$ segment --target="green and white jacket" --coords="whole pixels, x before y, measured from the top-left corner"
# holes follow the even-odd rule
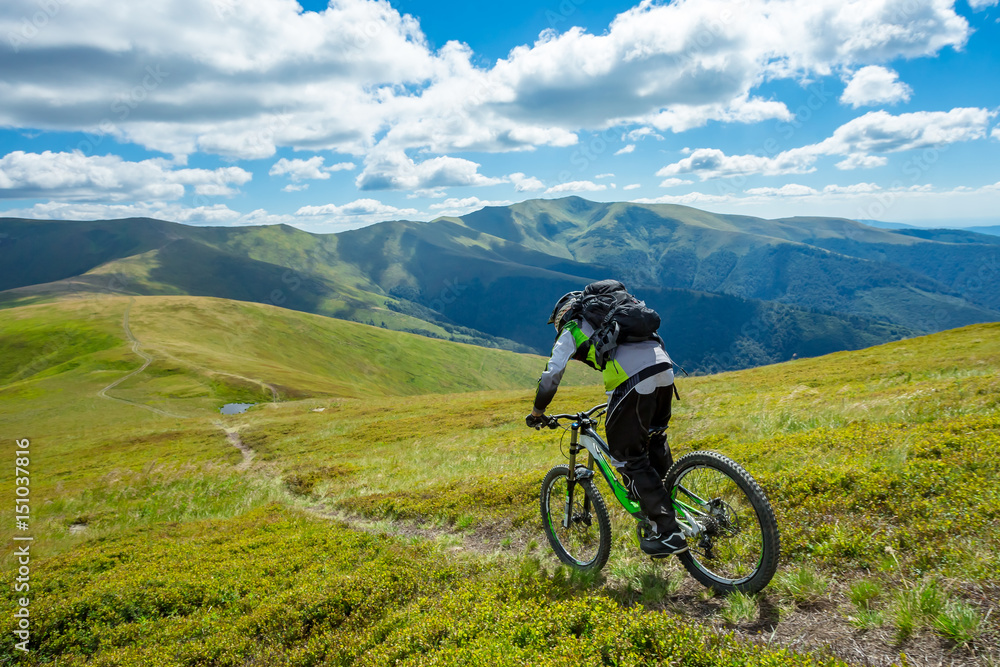
[[[647,375],[631,387],[644,394],[652,392],[656,387],[673,385],[674,379],[671,359],[659,341],[651,340],[641,342],[620,344],[614,351],[614,358],[601,370],[606,391],[610,396],[615,389],[626,384],[632,377],[638,379],[643,375]],[[567,322],[557,338],[545,370],[539,380],[534,405],[537,410],[544,411],[553,398],[570,359],[576,359],[596,368],[595,353],[588,341],[595,329],[585,320]],[[648,375],[649,370],[658,371]]]

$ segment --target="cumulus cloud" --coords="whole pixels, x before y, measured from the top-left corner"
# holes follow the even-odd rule
[[[823,154],[838,155],[881,153],[920,149],[958,142],[984,138],[988,124],[997,112],[979,108],[956,108],[946,112],[931,112],[925,111],[893,115],[885,111],[870,112],[837,128],[831,137],[816,145],[815,149]]]
[[[252,160],[271,156],[280,147],[363,155],[373,150],[423,150],[440,155],[464,151],[505,151],[573,145],[579,131],[622,126],[677,132],[713,121],[747,123],[790,116],[783,103],[754,94],[763,81],[820,76],[874,62],[931,55],[946,47],[962,47],[971,31],[948,0],[931,0],[899,12],[899,0],[780,0],[644,2],[618,15],[601,35],[574,28],[560,34],[546,30],[534,44],[519,46],[490,66],[480,66],[469,47],[451,41],[434,51],[416,21],[382,0],[339,0],[320,12],[306,12],[290,0],[151,0],[141,3],[108,3],[101,0],[79,0],[60,4],[59,16],[28,39],[22,19],[39,11],[35,0],[9,0],[0,6],[0,31],[5,69],[0,123],[5,127],[84,131],[176,155],[202,152]]]
[[[660,183],[660,187],[666,187],[664,188],[674,187],[682,185],[692,184],[694,182],[689,180],[677,178],[667,178]]]
[[[144,217],[191,224],[225,225],[242,224],[261,224],[253,222],[241,222],[244,216],[222,204],[196,207],[187,207],[174,203],[155,202],[151,203],[106,204],[82,202],[60,202],[50,201],[45,203],[38,203],[28,208],[6,210],[2,215],[35,219],[70,220],[90,220]]]
[[[866,66],[855,72],[846,86],[840,100],[843,104],[849,104],[854,108],[878,104],[893,104],[908,101],[913,90],[905,83],[898,81],[898,72],[879,66]]]
[[[280,159],[270,168],[269,175],[274,176],[286,175],[294,182],[310,179],[325,180],[330,178],[330,173],[343,170],[352,170],[357,166],[351,162],[338,163],[328,166],[324,166],[325,157],[315,156],[308,159]]]
[[[483,200],[474,196],[464,198],[451,198],[431,205],[429,209],[437,211],[439,216],[461,216],[473,211],[481,209],[488,206],[505,206],[514,203],[506,200],[496,201]]]
[[[852,154],[835,165],[837,169],[844,170],[849,170],[861,168],[872,168],[884,166],[888,163],[888,159],[883,156],[876,156],[860,154]]]
[[[393,150],[372,154],[366,159],[365,168],[358,176],[355,182],[359,190],[400,190],[431,189],[455,186],[487,186],[502,183],[503,179],[486,177],[478,172],[479,164],[466,159],[444,156],[433,158],[417,163],[400,150]]]
[[[575,181],[558,184],[548,188],[544,194],[557,194],[571,192],[590,192],[603,191],[609,188],[606,184],[599,184],[586,180],[581,181]]]
[[[989,7],[997,5],[1000,0],[968,0],[969,5],[974,11],[978,11]]]
[[[518,172],[507,175],[508,180],[513,183],[516,191],[521,192],[533,192],[546,189],[544,183],[536,177],[528,177],[522,173]]]
[[[0,198],[17,199],[41,197],[57,197],[67,200],[175,200],[185,196],[186,186],[192,186],[197,194],[208,196],[229,195],[236,193],[235,187],[251,181],[252,174],[238,167],[227,167],[216,169],[172,169],[168,162],[158,159],[130,162],[116,155],[88,156],[78,151],[31,153],[16,150],[0,158]]]
[[[619,155],[632,153],[635,149],[635,144],[628,144],[620,149],[614,153],[615,156]]]
[[[820,156],[843,155],[848,156],[835,165],[840,169],[868,168],[886,165],[887,159],[871,153],[887,153],[928,148],[958,142],[984,138],[989,123],[997,112],[978,108],[957,108],[947,112],[918,112],[896,115],[881,111],[870,112],[838,127],[830,137],[819,143],[788,150],[772,156],[744,155],[727,155],[721,149],[699,148],[686,157],[659,170],[657,176],[674,177],[686,174],[696,175],[702,180],[740,175],[760,174],[769,175],[799,174],[815,171],[815,162]]]
[[[656,176],[669,177],[664,183],[680,184],[681,180],[676,176],[687,174],[697,175],[701,180],[738,175],[755,174],[776,175],[780,174],[803,173],[814,171],[815,154],[799,149],[790,150],[771,157],[748,154],[742,155],[726,155],[722,150],[709,148],[700,148],[693,151],[689,156],[662,168],[656,172]]]
[[[315,217],[322,216],[332,220],[342,221],[346,218],[362,220],[383,220],[418,215],[419,211],[414,208],[398,208],[381,202],[376,199],[369,199],[357,199],[347,204],[324,204],[320,206],[302,206],[294,215],[305,217]]]
[[[750,188],[744,191],[745,195],[769,197],[800,197],[827,194],[835,195],[840,194],[867,194],[881,190],[881,186],[871,183],[859,183],[847,186],[827,185],[821,190],[799,184],[789,183],[777,188],[769,187]]]
[[[630,184],[623,186],[623,190],[627,191],[641,188],[641,184],[636,183],[634,184]]]

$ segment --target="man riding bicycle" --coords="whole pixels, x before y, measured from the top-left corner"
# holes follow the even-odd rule
[[[677,524],[669,495],[662,481],[673,461],[664,431],[670,421],[672,400],[675,395],[673,365],[659,337],[648,340],[618,343],[613,349],[613,356],[603,364],[602,375],[609,398],[606,425],[607,442],[613,456],[625,463],[619,471],[627,488],[636,499],[652,525],[652,530],[641,541],[641,548],[647,554],[657,556],[682,553],[688,548],[685,536]],[[534,427],[548,424],[544,412],[554,397],[569,359],[583,361],[596,368],[592,338],[596,328],[582,315],[579,305],[584,292],[569,292],[558,300],[548,323],[554,325],[558,334],[545,370],[539,380],[532,411],[526,418],[527,425]]]

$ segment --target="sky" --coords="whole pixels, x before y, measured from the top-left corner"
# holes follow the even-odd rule
[[[201,225],[290,224],[313,232],[336,232],[390,219],[427,220],[530,199],[577,195],[591,200],[681,204],[716,212],[766,217],[831,216],[932,226],[1000,225],[1000,7],[997,0],[691,0],[631,3],[590,0],[515,0],[504,3],[347,0],[328,2],[281,0],[152,0],[122,4],[99,0],[5,0],[0,7],[0,215],[42,219],[101,219],[143,216]]]

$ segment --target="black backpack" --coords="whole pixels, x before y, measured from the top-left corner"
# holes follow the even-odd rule
[[[595,330],[589,340],[595,351],[597,366],[603,369],[615,348],[622,343],[656,340],[663,344],[657,332],[661,322],[659,315],[629,293],[620,281],[608,279],[592,283],[586,286],[580,301],[580,310],[582,315]]]

